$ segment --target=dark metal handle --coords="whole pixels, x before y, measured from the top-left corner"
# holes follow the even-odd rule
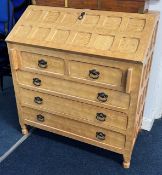
[[[106,117],[108,117],[104,114],[102,113],[98,113],[96,114],[96,118],[98,121],[102,121],[102,122],[106,121]]]
[[[47,61],[46,61],[42,59],[40,60],[38,60],[38,66],[41,68],[47,68]]]
[[[103,92],[99,93],[98,94],[97,99],[102,102],[106,102],[108,98],[108,95]]]
[[[33,84],[36,86],[40,86],[41,84],[41,80],[38,78],[33,78]]]
[[[95,69],[91,69],[93,70],[89,70],[89,77],[93,79],[98,79],[100,74],[100,72]]]
[[[43,99],[40,97],[35,97],[34,100],[35,103],[38,104],[42,104],[43,103]]]
[[[37,114],[37,120],[40,122],[44,122],[45,121],[45,117],[43,115],[39,114],[38,116]]]
[[[106,135],[104,133],[100,132],[96,132],[96,138],[101,141],[105,140]]]
[[[82,12],[78,18],[80,20],[82,20],[86,13],[84,12]]]

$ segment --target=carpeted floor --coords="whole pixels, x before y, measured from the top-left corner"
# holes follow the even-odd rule
[[[131,168],[127,170],[121,167],[122,157],[120,155],[82,143],[63,137],[43,131],[36,129],[33,134],[24,142],[6,159],[0,164],[0,175],[162,175],[162,119],[156,121],[153,128],[151,132],[142,131],[139,136],[132,157]]]
[[[0,156],[1,156],[18,140],[22,137],[21,131],[20,128],[18,121],[18,118],[16,105],[12,81],[11,77],[5,77],[4,84],[4,90],[2,93],[0,90]]]

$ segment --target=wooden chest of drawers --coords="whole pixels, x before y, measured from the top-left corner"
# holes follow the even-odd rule
[[[137,14],[71,9],[37,6],[29,6],[24,14],[7,38],[15,90],[20,122],[23,134],[28,132],[26,126],[30,125],[81,141],[122,154],[124,159],[123,164],[125,168],[129,168],[133,147],[141,124],[151,65],[159,14],[155,12],[150,12],[147,14]]]
[[[57,7],[57,6],[60,7],[79,8],[89,9],[104,10],[125,12],[142,13],[148,11],[149,4],[149,0],[32,0],[33,4],[40,5],[52,6]]]

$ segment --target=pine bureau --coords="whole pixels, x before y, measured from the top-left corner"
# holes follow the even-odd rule
[[[129,168],[132,152],[137,135],[140,128],[142,119],[153,53],[159,16],[159,12],[150,12],[146,14],[136,14],[128,13],[91,10],[60,8],[55,7],[29,6],[23,15],[7,38],[8,45],[13,78],[20,123],[23,134],[28,134],[27,125],[39,128],[81,141],[109,150],[122,154],[124,159],[123,164],[124,168]]]

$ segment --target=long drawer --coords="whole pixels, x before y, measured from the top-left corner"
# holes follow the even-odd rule
[[[69,118],[73,118],[73,119],[82,121],[94,124],[94,125],[106,128],[109,126],[120,129],[125,130],[126,130],[127,126],[127,116],[123,113],[118,112],[110,110],[79,102],[78,102],[63,98],[33,91],[21,88],[20,91],[21,105],[43,110],[52,113],[64,116],[66,116]]]
[[[21,85],[22,84],[42,89],[47,90],[48,90],[63,94],[92,101],[98,103],[100,103],[105,106],[111,107],[115,107],[119,109],[128,109],[129,107],[130,98],[129,94],[124,93],[112,90],[102,88],[84,84],[78,83],[71,81],[55,78],[54,78],[47,76],[22,71],[18,71],[17,74],[18,81]]]
[[[64,132],[65,133],[69,133],[73,135],[76,135],[89,139],[105,144],[122,149],[124,148],[125,142],[125,135],[115,132],[104,129],[80,122],[66,118],[55,115],[54,115],[40,111],[27,108],[23,108],[22,110],[23,114],[23,118],[26,122],[31,124],[34,123],[40,125],[41,125],[59,130]]]

